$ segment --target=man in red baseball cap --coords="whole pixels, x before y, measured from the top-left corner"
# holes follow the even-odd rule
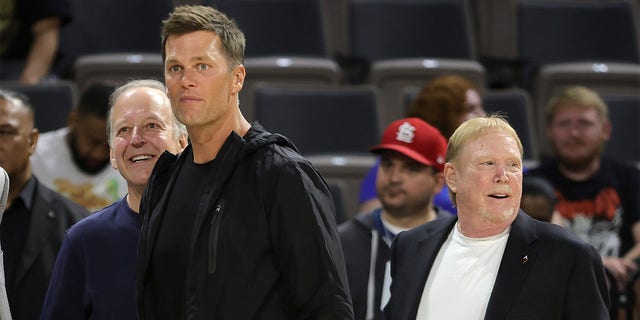
[[[381,143],[369,149],[381,157],[376,179],[376,192],[382,206],[370,212],[358,214],[355,218],[338,226],[345,258],[350,289],[352,296],[355,319],[383,319],[382,310],[389,298],[389,258],[391,242],[397,233],[413,228],[435,219],[440,216],[446,216],[451,214],[433,205],[433,198],[442,188],[444,184],[443,174],[447,144],[446,140],[437,129],[419,118],[404,118],[391,123],[384,132]]]

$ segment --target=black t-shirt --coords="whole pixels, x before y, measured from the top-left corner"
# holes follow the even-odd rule
[[[185,289],[187,265],[189,254],[189,245],[193,230],[197,209],[203,194],[204,187],[207,182],[215,181],[213,175],[216,171],[216,160],[203,164],[194,164],[193,159],[193,154],[189,152],[184,164],[181,168],[168,200],[168,204],[158,233],[158,237],[151,258],[151,289],[153,293],[154,313],[158,319],[184,319]]]
[[[635,168],[603,158],[599,171],[590,178],[584,181],[572,181],[561,175],[557,161],[550,162],[528,172],[527,175],[541,176],[549,180],[555,189],[558,200],[555,208],[563,218],[563,224],[584,240],[592,244],[602,256],[623,256],[635,243],[632,233],[632,225],[640,220],[640,171]]]

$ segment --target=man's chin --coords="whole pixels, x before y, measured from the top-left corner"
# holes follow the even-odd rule
[[[97,163],[93,163],[89,164],[87,163],[79,164],[78,166],[80,170],[87,174],[92,175],[96,174],[102,171],[105,167],[109,165],[109,164],[108,160],[107,162]]]
[[[596,158],[592,156],[576,157],[566,156],[568,157],[558,157],[559,160],[563,167],[572,171],[580,171],[591,166],[591,165]]]

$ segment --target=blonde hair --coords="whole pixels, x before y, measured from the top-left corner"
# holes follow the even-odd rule
[[[454,162],[459,156],[464,147],[474,140],[484,135],[489,131],[496,130],[503,132],[510,136],[515,140],[520,153],[521,159],[523,155],[523,146],[516,132],[507,121],[501,115],[493,114],[488,116],[469,119],[459,126],[452,135],[449,140],[446,156],[446,162]],[[453,204],[456,205],[456,195],[449,188],[449,194]]]
[[[570,86],[561,91],[560,93],[552,97],[547,104],[546,111],[546,117],[547,123],[551,123],[560,106],[567,103],[572,103],[581,106],[585,109],[591,109],[596,110],[601,120],[608,120],[608,107],[601,97],[594,91],[583,86]]]

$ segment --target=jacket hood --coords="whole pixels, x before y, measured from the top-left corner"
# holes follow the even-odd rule
[[[254,122],[249,130],[244,137],[241,137],[234,132],[230,135],[229,139],[242,139],[244,144],[243,149],[240,153],[241,158],[253,153],[262,147],[273,144],[285,147],[289,147],[299,153],[297,147],[287,138],[282,135],[269,132],[257,122]]]
[[[252,154],[261,148],[268,145],[274,144],[285,147],[288,147],[299,153],[297,147],[287,138],[280,134],[276,134],[266,131],[258,122],[254,122],[249,130],[244,137],[239,136],[236,132],[232,132],[225,142],[223,147],[232,144],[240,147],[237,156],[238,159],[244,158]],[[175,161],[178,159],[183,159],[185,154],[192,148],[190,143],[181,154],[175,155],[167,151],[163,152],[156,165],[155,170],[159,173],[169,170],[174,166],[178,166],[181,161]]]

